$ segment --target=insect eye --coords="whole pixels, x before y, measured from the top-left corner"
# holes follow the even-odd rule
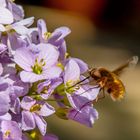
[[[98,80],[100,78],[98,76],[94,75],[93,78],[94,80]]]
[[[110,88],[106,91],[110,94],[112,91],[112,89]]]

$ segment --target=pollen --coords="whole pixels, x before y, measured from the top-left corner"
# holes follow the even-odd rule
[[[57,62],[57,66],[61,68],[63,71],[64,69],[64,65],[63,64],[59,62],[58,64]]]
[[[8,130],[4,133],[4,138],[8,138],[10,136],[11,132],[12,131]]]
[[[37,104],[33,105],[30,109],[30,112],[35,112],[40,111],[40,110],[42,106],[43,105]]]
[[[32,68],[33,72],[37,74],[41,74],[43,71],[43,66],[47,65],[46,64],[42,58],[39,63],[38,59],[36,59],[35,62],[34,66]]]
[[[49,32],[45,32],[44,34],[45,40],[49,39],[51,35],[51,33]]]

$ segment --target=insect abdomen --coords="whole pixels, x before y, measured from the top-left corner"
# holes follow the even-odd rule
[[[113,100],[121,100],[124,96],[125,90],[124,86],[120,80],[118,79],[114,79],[114,80],[109,86],[108,84],[108,89],[107,90]]]

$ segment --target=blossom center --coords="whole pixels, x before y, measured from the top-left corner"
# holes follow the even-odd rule
[[[11,134],[10,130],[7,130],[4,134],[4,138],[6,138],[10,137],[10,133]]]
[[[35,62],[34,66],[32,68],[33,72],[37,74],[41,74],[43,71],[43,65],[44,67],[46,63],[45,63],[43,59],[42,58],[39,62],[38,59],[36,59]]]
[[[51,35],[51,33],[49,32],[45,32],[44,34],[45,40],[49,39]]]
[[[67,80],[66,87],[66,92],[71,93],[72,93],[78,90],[79,88],[79,86],[78,85],[72,86],[76,83],[74,81],[70,80],[68,82]]]
[[[30,112],[36,112],[40,110],[42,106],[43,105],[37,104],[33,105],[30,109]]]

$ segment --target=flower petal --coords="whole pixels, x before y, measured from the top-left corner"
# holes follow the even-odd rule
[[[64,80],[65,84],[70,81],[70,82],[74,82],[73,83],[77,81],[78,79],[79,81],[80,73],[80,69],[78,65],[74,60],[70,59],[68,63],[66,64],[65,69],[64,76]]]
[[[69,34],[70,34],[71,30],[67,27],[63,26],[65,27],[60,27],[54,30],[53,34],[52,32],[52,37],[56,35],[54,34],[58,34],[59,33],[60,34],[59,38],[56,39],[58,40],[63,39],[65,37]]]
[[[17,21],[21,20],[24,16],[24,11],[22,7],[23,6],[18,5],[13,2],[9,3],[7,4],[9,4],[8,7],[12,13],[14,17],[15,20]]]
[[[17,33],[21,35],[25,35],[28,34],[29,30],[28,28],[22,25],[16,24],[17,25],[13,24],[12,27]]]
[[[33,116],[31,112],[27,111],[22,111],[22,129],[26,131],[27,130],[31,130],[35,128],[35,121]]]
[[[4,0],[0,0],[0,7],[6,7],[6,1]]]
[[[50,105],[46,103],[44,105],[43,104],[41,108],[39,112],[38,110],[38,114],[41,116],[49,116],[53,114],[54,114],[55,110],[54,107],[53,107]]]
[[[38,127],[42,135],[44,136],[46,133],[47,124],[45,120],[41,117],[35,114],[34,113],[34,118],[36,122],[36,124]]]
[[[2,32],[6,31],[5,27],[1,24],[0,25],[0,31]]]
[[[24,26],[28,27],[32,25],[34,21],[34,17],[28,17],[30,18],[26,18],[22,20],[20,20],[20,21],[15,23],[14,25],[17,25]]]
[[[5,139],[9,140],[12,139],[17,140],[21,140],[22,134],[22,132],[18,125],[19,124],[14,121],[2,121],[1,124],[1,130],[4,136],[5,137],[7,137],[3,139],[5,140]],[[7,131],[10,131],[10,134],[8,136],[4,135],[4,133],[5,135]]]
[[[34,56],[27,48],[23,47],[18,49],[17,49],[15,53],[14,60],[16,63],[17,64],[22,68],[27,71],[32,71],[32,68],[31,67],[34,63],[35,57]]]
[[[26,110],[30,110],[30,109],[36,102],[37,101],[28,96],[27,96],[23,97],[23,98],[21,102],[21,107]]]
[[[2,75],[3,71],[3,67],[1,63],[0,64],[0,77]]]
[[[82,108],[81,111],[73,110],[75,109],[70,110],[69,115],[68,113],[68,118],[69,118],[80,123],[85,125],[89,127],[92,127],[93,124],[96,119],[98,119],[98,112],[93,107],[89,106],[86,106]]]
[[[5,120],[11,120],[12,118],[10,113],[6,113],[5,115],[0,116],[0,121]]]
[[[43,72],[42,76],[46,78],[44,79],[54,79],[59,77],[62,71],[62,69],[56,66],[54,66],[48,69]]]
[[[3,115],[7,113],[10,108],[9,102],[10,104],[10,99],[9,95],[5,92],[0,92],[0,115]]]
[[[20,77],[23,82],[27,82],[32,83],[36,82],[40,80],[47,79],[48,76],[44,74],[45,75],[41,74],[36,74],[32,72],[23,71],[20,73]]]
[[[38,60],[44,59],[45,63],[46,61],[46,66],[44,67],[48,68],[52,66],[57,63],[59,55],[59,53],[57,49],[55,48],[56,47],[50,44],[46,44],[42,43],[37,46],[41,49],[39,50],[41,50],[38,57],[40,59]]]
[[[76,61],[80,68],[80,73],[82,74],[86,72],[87,72],[88,68],[88,65],[83,61],[77,58],[71,58],[74,59]]]
[[[47,33],[47,30],[46,23],[43,19],[39,19],[37,22],[37,24],[39,35],[40,42],[44,42],[45,37],[45,33]]]
[[[13,23],[13,16],[11,12],[7,9],[3,7],[0,7],[0,24],[9,24]]]

